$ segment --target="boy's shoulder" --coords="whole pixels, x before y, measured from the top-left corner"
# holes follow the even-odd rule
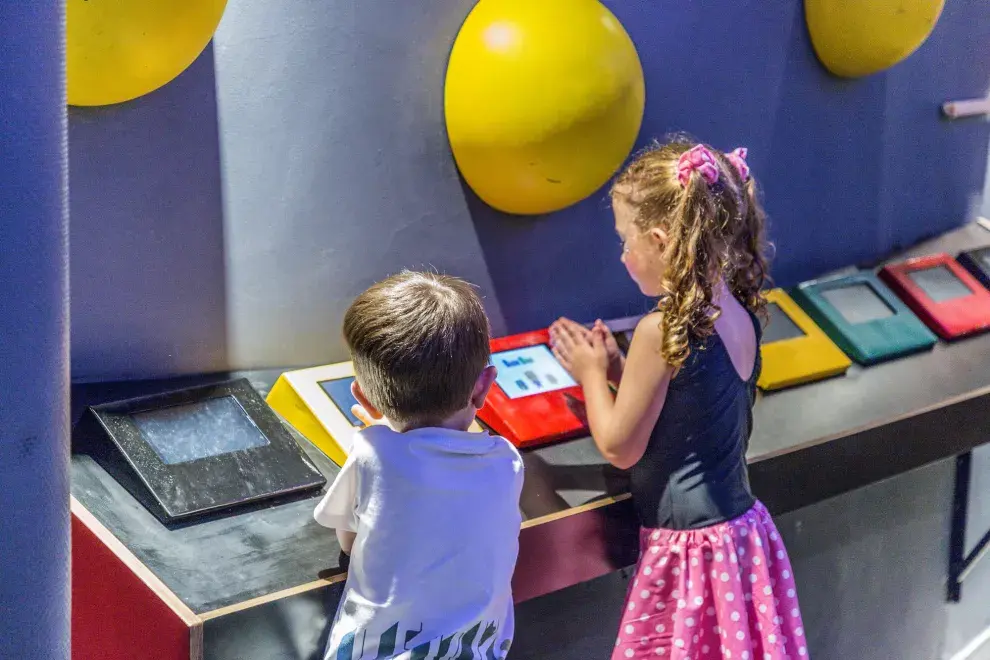
[[[522,466],[522,456],[516,447],[502,436],[486,433],[481,433],[432,428],[427,428],[399,433],[386,426],[371,426],[358,431],[354,435],[350,454],[357,463],[377,462],[382,456],[411,453],[413,446],[421,447],[425,444],[434,448],[439,454],[458,455],[472,455],[478,458],[497,460],[509,460]],[[416,455],[424,455],[417,451]]]

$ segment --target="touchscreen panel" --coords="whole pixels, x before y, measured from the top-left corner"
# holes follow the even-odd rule
[[[167,465],[179,464],[228,453],[268,445],[269,441],[234,396],[227,395],[192,403],[134,413],[131,417],[141,435]]]
[[[546,345],[538,345],[494,353],[491,358],[498,371],[496,382],[509,399],[514,399],[563,389],[578,385],[560,364]]]
[[[908,271],[908,277],[932,300],[939,303],[969,296],[973,293],[966,284],[962,281],[944,265],[912,271]]]
[[[856,325],[894,316],[894,311],[868,284],[856,284],[849,286],[824,290],[821,295],[837,310],[848,323]]]
[[[763,344],[798,338],[806,335],[794,322],[786,312],[775,303],[771,302],[767,306],[767,311],[769,315],[769,322],[763,333],[762,340]]]
[[[334,380],[323,381],[318,383],[334,404],[353,426],[358,427],[363,427],[363,423],[351,412],[351,408],[358,403],[351,391],[351,385],[355,379],[353,376]]]

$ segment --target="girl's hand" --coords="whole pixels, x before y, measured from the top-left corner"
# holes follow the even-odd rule
[[[600,332],[590,331],[568,319],[560,319],[550,327],[551,345],[553,353],[560,363],[577,381],[583,385],[596,374],[607,375],[609,359],[604,340]]]
[[[617,385],[621,379],[625,364],[625,359],[612,333],[600,318],[596,321],[590,329],[569,319],[561,318],[551,326],[551,333],[554,327],[560,328],[567,327],[572,334],[583,337],[590,342],[592,334],[599,334],[604,344],[608,360],[607,375],[609,382]]]
[[[621,380],[625,364],[625,358],[618,345],[613,334],[600,318],[593,325],[591,332],[600,334],[603,340],[608,358],[608,364],[607,377],[610,382],[617,385]]]

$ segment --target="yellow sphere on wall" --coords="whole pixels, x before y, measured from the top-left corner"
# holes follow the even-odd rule
[[[851,78],[862,77],[890,68],[906,58],[921,46],[933,30],[943,10],[944,0],[805,0],[806,19],[813,46],[820,60],[835,75]]]
[[[67,80],[69,104],[79,106],[109,105],[134,99],[165,85],[180,74],[201,54],[214,34],[224,11],[226,0],[67,0]]]
[[[480,0],[465,21],[452,48],[445,83],[445,111],[448,135],[455,160],[466,182],[487,203],[500,211],[517,214],[539,214],[562,209],[584,199],[601,187],[629,155],[640,129],[645,101],[645,86],[641,63],[632,41],[615,16],[597,0]]]

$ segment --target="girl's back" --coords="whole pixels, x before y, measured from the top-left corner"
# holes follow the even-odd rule
[[[726,293],[723,314],[715,323],[715,334],[692,344],[690,356],[670,383],[663,408],[642,458],[630,470],[633,496],[643,525],[651,528],[696,529],[736,518],[751,508],[756,501],[750,491],[746,472],[745,455],[752,426],[752,407],[760,368],[758,351],[759,325],[756,318]]]

